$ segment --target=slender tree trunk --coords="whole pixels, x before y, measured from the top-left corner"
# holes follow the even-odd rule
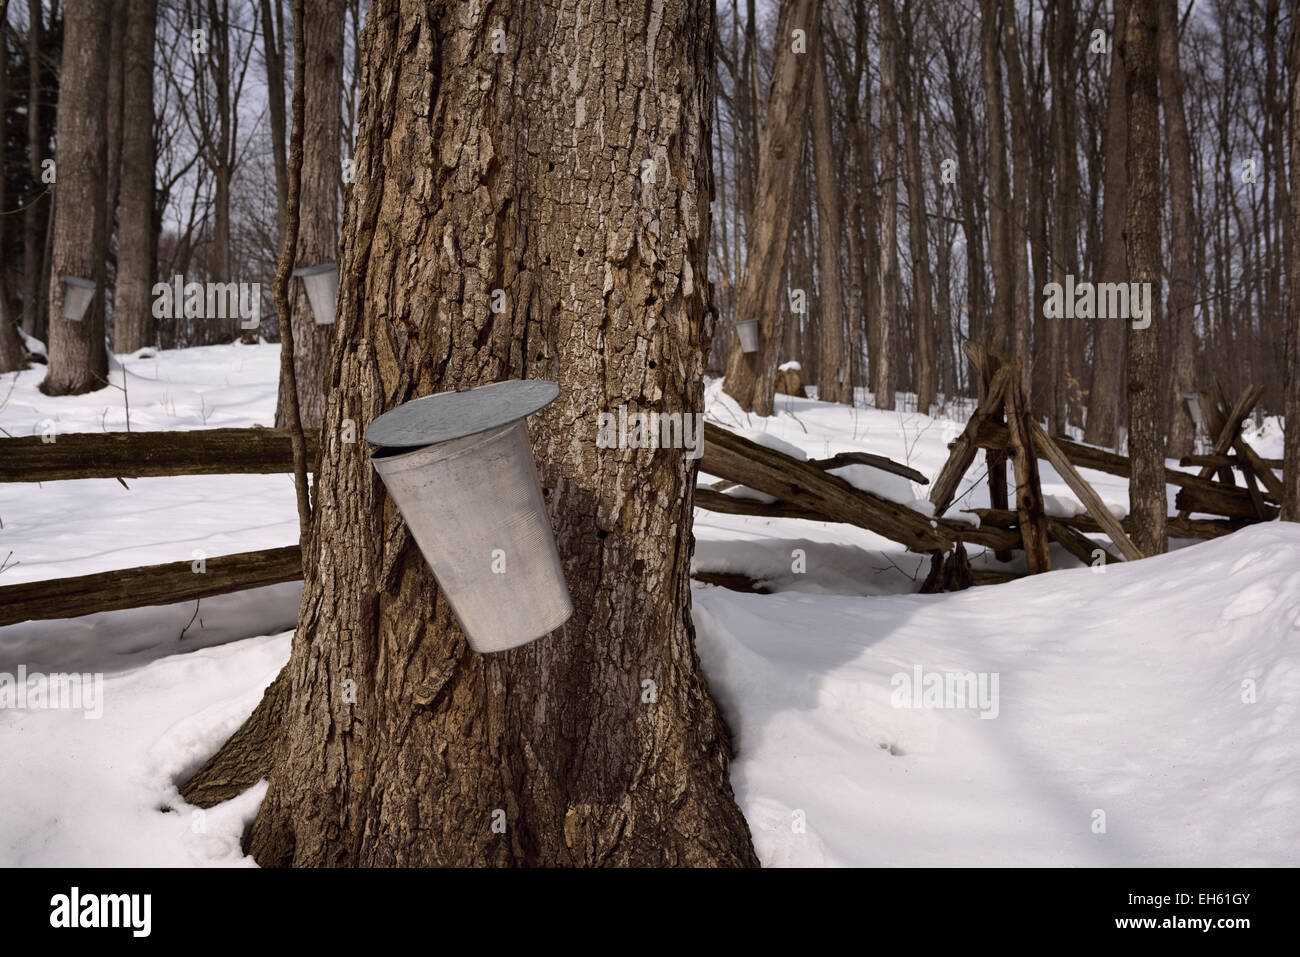
[[[119,199],[122,155],[124,58],[126,37],[128,0],[102,0],[111,4],[107,106],[107,160],[106,187],[109,236],[112,237]]]
[[[283,236],[287,197],[285,82],[285,49],[282,18],[272,16],[272,0],[260,0],[260,13],[267,84],[268,110],[277,198],[277,236]],[[277,14],[281,8],[281,0],[274,0]]]
[[[1126,155],[1127,125],[1126,78],[1121,35],[1127,19],[1127,0],[1114,0],[1114,25],[1111,33],[1112,53],[1106,118],[1101,282],[1112,283],[1128,282],[1124,233],[1128,179],[1123,160]],[[1107,446],[1115,446],[1122,407],[1122,371],[1125,365],[1126,336],[1121,322],[1113,319],[1095,319],[1094,348],[1085,436],[1086,442]]]
[[[1054,11],[1050,41],[1052,100],[1051,118],[1053,155],[1056,172],[1054,179],[1054,200],[1051,221],[1052,281],[1065,284],[1067,273],[1074,274],[1077,269],[1077,242],[1076,238],[1078,178],[1075,108],[1077,23],[1073,0],[1062,0]],[[1050,429],[1054,434],[1062,432],[1068,419],[1066,380],[1065,344],[1069,330],[1064,319],[1049,319],[1047,332],[1048,344],[1048,368],[1047,409]],[[1082,371],[1072,365],[1069,370],[1077,375]],[[1042,296],[1042,288],[1032,291],[1035,296]]]
[[[895,404],[895,374],[893,366],[893,333],[899,321],[900,293],[898,242],[898,191],[900,178],[897,93],[899,38],[897,14],[893,0],[880,0],[878,6],[880,18],[880,132],[881,155],[880,190],[880,267],[881,309],[878,322],[876,350],[871,358],[873,390],[877,409],[892,410]]]
[[[730,347],[723,389],[743,408],[760,415],[772,414],[776,370],[780,362],[788,303],[781,284],[789,239],[792,210],[790,201],[802,163],[813,64],[806,34],[815,29],[821,0],[782,0],[775,46],[776,53],[759,153],[757,187],[747,220],[748,239],[746,261],[738,299],[738,319],[760,319],[760,344],[758,353],[742,354],[737,336]],[[798,48],[793,33],[797,29],[806,35]]]
[[[41,389],[48,395],[78,394],[100,389],[106,384],[107,362],[104,335],[104,304],[107,215],[106,179],[107,149],[106,117],[110,5],[81,1],[68,4],[65,20],[57,130],[57,185],[55,191],[52,262],[49,284],[50,314],[49,364]],[[68,273],[97,283],[94,299],[80,322],[63,317],[64,285],[61,277]]]
[[[1133,542],[1146,556],[1167,551],[1167,503],[1165,473],[1166,410],[1161,333],[1163,328],[1160,226],[1161,204],[1159,95],[1158,90],[1158,0],[1131,0],[1125,35],[1124,52],[1127,74],[1128,122],[1126,165],[1128,176],[1126,227],[1128,271],[1131,283],[1151,284],[1149,325],[1144,329],[1127,322],[1128,349],[1129,447],[1133,468],[1130,484],[1130,510]]]
[[[305,36],[306,50],[305,96],[306,102],[300,208],[301,219],[295,267],[338,262],[338,200],[341,184],[341,114],[345,12],[344,0],[306,0]],[[325,387],[333,325],[315,323],[303,282],[294,281],[293,316],[295,363],[301,416],[304,428],[318,428],[324,417]],[[276,425],[283,427],[287,383],[281,380]]]
[[[905,13],[902,61],[905,66],[905,76],[900,86],[907,168],[906,177],[910,250],[912,262],[913,366],[913,386],[917,395],[917,410],[928,415],[937,397],[936,350],[926,217],[926,203],[921,146],[922,104],[925,94],[921,79],[921,59],[914,48],[912,17],[918,15],[912,10]]]
[[[40,0],[28,0],[28,30],[27,43],[29,70],[28,91],[27,135],[29,150],[29,175],[37,193],[42,187],[40,183],[41,163],[44,158],[42,129],[40,121],[41,79],[44,71],[41,62],[43,26]],[[40,311],[38,303],[41,297],[42,251],[40,232],[40,216],[48,215],[45,203],[32,200],[24,213],[24,282],[22,328],[27,335],[42,338],[44,333],[39,324]]]
[[[0,373],[15,371],[25,366],[24,349],[18,331],[18,316],[7,278],[0,277]],[[0,118],[7,114],[8,79],[8,46],[3,34],[7,31],[8,0],[0,0]],[[9,203],[7,191],[7,178],[0,174],[0,212],[7,210]],[[8,217],[0,215],[0,250],[7,248]]]
[[[153,108],[153,55],[157,0],[130,0],[127,18],[125,45],[121,184],[118,234],[114,329],[115,351],[128,354],[155,343],[156,323],[152,313],[151,294],[153,270],[153,191],[154,187]]]
[[[981,43],[982,72],[988,131],[990,263],[994,289],[990,322],[987,332],[987,345],[993,352],[1006,356],[1013,345],[1014,272],[1010,231],[1011,200],[1008,173],[1008,147],[1005,128],[1001,59],[998,41],[998,0],[982,0]]]
[[[1288,114],[1290,161],[1289,239],[1287,243],[1288,297],[1288,325],[1286,339],[1285,415],[1286,419],[1284,472],[1285,488],[1282,517],[1290,521],[1300,521],[1300,429],[1297,425],[1300,421],[1300,254],[1300,202],[1295,201],[1300,195],[1300,20],[1293,16],[1288,55]]]
[[[822,48],[820,23],[818,26],[818,40],[815,58],[812,121],[817,197],[818,257],[821,282],[818,295],[819,351],[817,386],[819,401],[852,403],[851,377],[844,344],[845,332],[841,275],[842,229],[841,207],[844,202],[844,192],[837,181],[835,156],[832,140],[832,115],[825,52]]]
[[[1178,47],[1178,0],[1159,0],[1159,72],[1167,134],[1171,219],[1170,249],[1171,253],[1169,306],[1170,326],[1173,338],[1173,353],[1170,374],[1172,418],[1170,424],[1168,456],[1178,458],[1192,453],[1194,444],[1195,427],[1182,396],[1195,389],[1194,374],[1195,345],[1194,308],[1196,281],[1193,260],[1193,178],[1189,137],[1183,101],[1183,80]]]
[[[268,791],[250,833],[251,852],[262,865],[755,865],[749,832],[730,791],[728,735],[704,681],[694,649],[688,574],[695,465],[678,450],[598,450],[596,414],[614,408],[702,411],[701,375],[711,329],[708,254],[713,4],[666,4],[656,18],[607,18],[586,2],[497,7],[374,0],[365,30],[357,169],[342,230],[338,344],[330,359],[331,394],[322,435],[337,437],[346,417],[363,423],[413,397],[515,377],[554,379],[562,398],[531,421],[533,447],[576,612],[566,625],[546,638],[494,656],[471,653],[360,444],[324,439],[301,616],[281,690],[258,711],[260,723],[278,723]],[[267,740],[248,724],[230,745],[256,766]],[[575,64],[564,83],[551,84],[555,61]],[[491,289],[505,289],[504,311],[492,311]],[[490,49],[498,27],[506,52]]]
[[[1027,233],[1030,184],[1030,137],[1025,79],[1019,47],[1014,0],[1002,0],[1003,22],[1002,47],[1007,69],[1008,97],[1011,109],[1011,133],[1010,150],[1013,160],[1013,189],[1007,226],[1007,241],[1011,248],[1010,354],[1018,361],[1022,387],[1029,393],[1030,355],[1029,266]]]

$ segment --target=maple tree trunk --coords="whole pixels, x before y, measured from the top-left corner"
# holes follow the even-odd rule
[[[1286,343],[1285,413],[1287,422],[1300,424],[1300,255],[1296,255],[1300,248],[1300,19],[1293,18],[1288,53],[1288,113],[1290,164],[1289,236],[1287,262],[1289,295]],[[1293,426],[1285,432],[1284,470],[1285,494],[1282,506],[1282,519],[1300,522],[1300,428]]]
[[[362,40],[361,119],[341,241],[339,307],[300,620],[289,663],[251,720],[186,788],[212,802],[226,795],[217,778],[243,782],[264,768],[271,783],[250,834],[250,851],[262,865],[756,865],[749,830],[729,787],[729,738],[695,654],[688,577],[695,464],[679,450],[597,449],[596,414],[620,407],[702,412],[702,373],[712,325],[708,278],[713,6],[665,2],[649,19],[602,17],[594,4],[550,2],[503,8],[374,0]],[[561,398],[530,420],[532,444],[575,611],[564,627],[531,644],[490,656],[472,653],[368,459],[365,443],[339,440],[346,418],[362,424],[416,396],[516,377],[557,380]],[[503,309],[492,310],[492,289],[504,290]],[[557,81],[554,63],[572,64]]]
[[[154,160],[153,149],[153,59],[156,0],[129,0],[125,38],[123,77],[123,120],[116,286],[114,301],[114,347],[118,353],[130,353],[155,343],[155,322],[152,312],[152,261]]]
[[[343,84],[343,59],[345,12],[343,0],[307,0],[304,27],[306,56],[304,136],[300,210],[301,220],[294,268],[337,262],[338,253],[338,199],[341,186],[340,112]],[[333,326],[315,323],[303,282],[295,278],[291,292],[296,376],[303,427],[318,428],[323,418],[325,388]],[[284,391],[288,384],[282,379],[276,417],[277,428],[286,426]]]
[[[892,360],[893,333],[898,323],[900,296],[898,267],[897,216],[898,207],[899,163],[897,84],[899,34],[894,0],[882,0],[879,4],[880,26],[880,155],[880,269],[881,305],[874,354],[870,357],[872,373],[871,377],[876,409],[893,410],[895,401],[895,377]]]
[[[818,39],[815,57],[812,121],[814,158],[816,175],[819,273],[821,280],[818,299],[819,328],[818,332],[819,354],[817,377],[818,399],[829,402],[852,403],[852,393],[850,371],[845,352],[845,327],[842,304],[843,294],[840,269],[842,228],[841,207],[846,198],[837,181],[835,156],[832,141],[832,113],[825,55],[820,39],[820,25],[818,25]]]
[[[802,52],[796,52],[793,30],[813,31],[819,11],[820,0],[782,0],[776,38],[776,53],[759,150],[757,186],[747,219],[747,254],[737,302],[737,320],[760,319],[760,343],[758,353],[743,354],[737,336],[732,334],[723,388],[743,409],[762,415],[772,414],[776,371],[781,361],[788,304],[781,285],[789,242],[794,190],[803,155],[813,65],[806,36]]]
[[[937,398],[937,383],[935,363],[935,337],[929,259],[928,234],[925,213],[925,193],[922,166],[920,130],[925,93],[921,78],[920,58],[915,50],[911,17],[916,15],[909,10],[903,35],[906,78],[900,87],[906,150],[909,241],[912,261],[913,365],[913,386],[917,395],[917,411],[927,415]]]
[[[1190,141],[1183,101],[1183,79],[1178,46],[1178,0],[1159,0],[1159,80],[1166,122],[1171,214],[1170,228],[1169,313],[1174,352],[1170,369],[1170,405],[1172,414],[1167,453],[1171,457],[1178,458],[1193,453],[1195,426],[1183,397],[1195,389],[1194,368],[1196,349],[1194,318],[1196,278],[1193,254],[1195,235],[1193,221],[1193,178]]]
[[[1126,228],[1129,281],[1151,285],[1149,324],[1143,329],[1126,321],[1128,348],[1129,449],[1134,471],[1130,484],[1130,514],[1134,523],[1132,541],[1147,557],[1167,550],[1167,506],[1165,472],[1165,434],[1166,412],[1162,342],[1160,213],[1161,209],[1160,172],[1161,131],[1159,119],[1158,72],[1158,13],[1156,0],[1131,0],[1124,40],[1128,107],[1126,167],[1128,175]]]
[[[54,191],[54,218],[49,291],[50,306],[48,371],[40,389],[47,395],[81,394],[105,387],[108,363],[104,337],[104,291],[106,276],[107,197],[105,188],[107,163],[107,86],[110,5],[101,3],[77,2],[68,5],[65,22],[57,128],[57,184]],[[63,317],[64,273],[94,281],[98,285],[92,301],[80,322]]]
[[[1119,283],[1128,281],[1124,236],[1127,181],[1125,166],[1127,131],[1126,78],[1121,37],[1127,17],[1127,0],[1114,0],[1114,25],[1109,39],[1112,45],[1104,146],[1105,161],[1100,282]],[[1122,322],[1115,319],[1095,319],[1092,373],[1090,380],[1085,436],[1088,443],[1110,447],[1115,444],[1123,406],[1123,375],[1126,339]]]

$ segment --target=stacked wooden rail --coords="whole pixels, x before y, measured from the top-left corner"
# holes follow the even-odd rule
[[[289,432],[283,430],[246,428],[165,432],[59,433],[52,442],[40,435],[0,439],[0,483],[33,482],[91,478],[127,479],[194,474],[269,474],[293,471]],[[190,560],[0,587],[0,625],[40,619],[69,618],[99,612],[189,601],[302,578],[300,549],[295,546],[205,558],[199,574]],[[308,458],[315,461],[319,445],[318,432],[308,433]]]

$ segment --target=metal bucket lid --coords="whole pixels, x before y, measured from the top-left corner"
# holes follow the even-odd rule
[[[379,446],[408,448],[431,445],[497,428],[526,417],[550,404],[559,394],[558,384],[545,380],[509,380],[458,392],[444,392],[409,401],[383,414],[370,423],[365,433],[366,441]]]

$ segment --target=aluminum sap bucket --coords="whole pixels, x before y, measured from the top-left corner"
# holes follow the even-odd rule
[[[543,498],[526,429],[526,416],[549,404],[559,394],[555,383],[518,380],[413,400],[377,418],[367,430],[366,440],[381,446],[371,458],[459,622],[471,648],[480,653],[502,651],[542,637],[566,622],[573,609]]]
[[[742,353],[751,354],[757,352],[759,348],[758,325],[759,319],[747,319],[736,322],[736,329]]]
[[[333,324],[335,316],[335,303],[338,287],[338,275],[337,264],[328,263],[315,266],[295,269],[291,275],[302,278],[316,325]]]
[[[60,277],[64,287],[64,297],[62,311],[63,318],[78,322],[82,320],[94,296],[96,288],[95,282],[76,276],[64,274]]]

